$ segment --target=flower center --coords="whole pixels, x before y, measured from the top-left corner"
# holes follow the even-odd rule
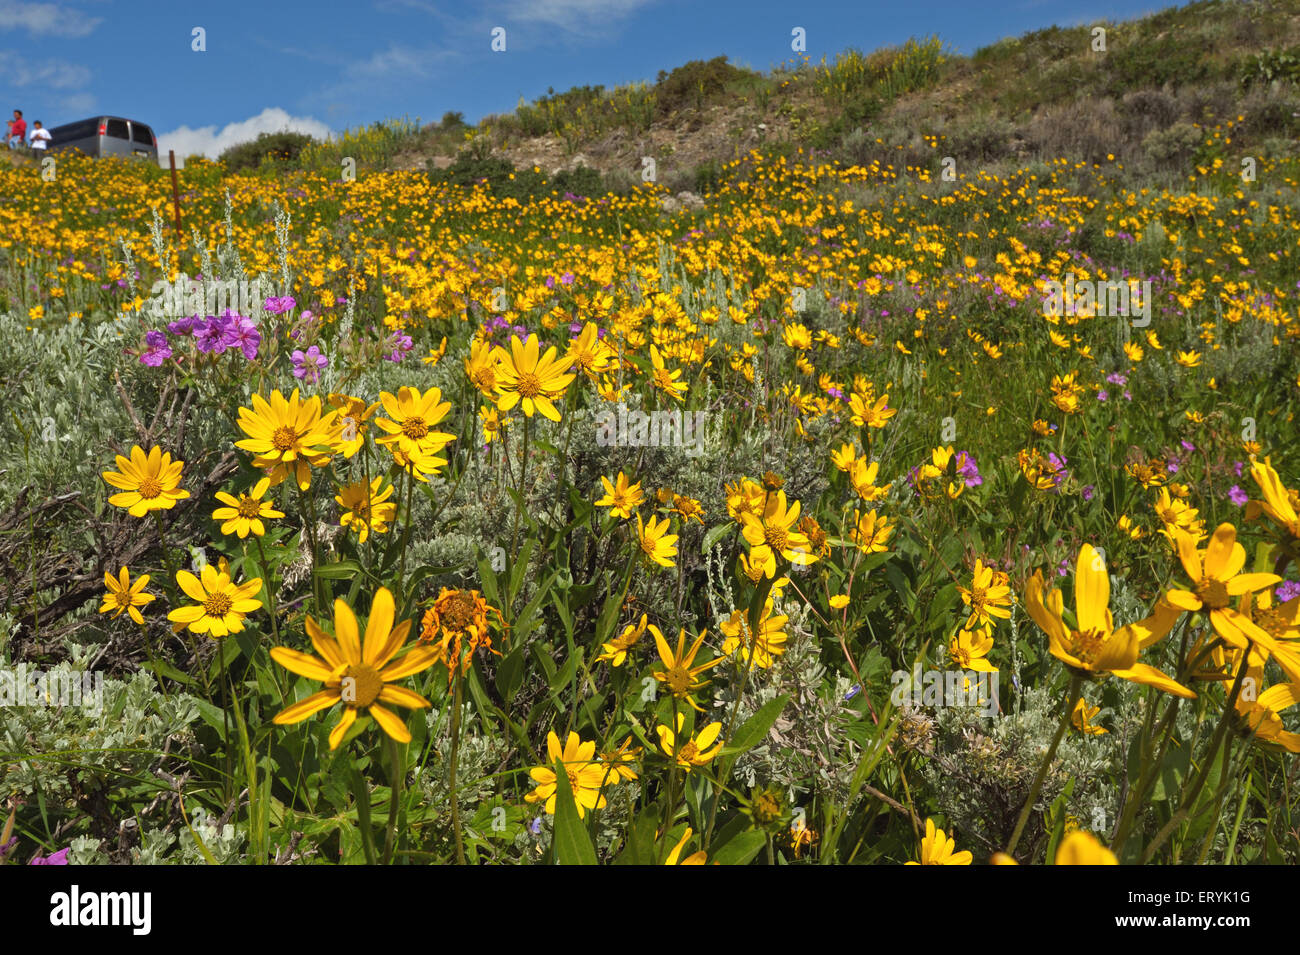
[[[1254,622],[1262,629],[1275,638],[1285,638],[1288,627],[1282,615],[1271,609],[1256,609],[1254,616]]]
[[[655,382],[659,388],[666,390],[671,390],[674,386],[674,381],[670,372],[665,369],[656,369],[654,373]]]
[[[522,397],[529,398],[533,398],[539,395],[542,391],[540,378],[535,374],[530,372],[526,372],[519,375],[517,383],[517,390]]]
[[[690,762],[694,761],[698,754],[698,748],[694,740],[687,740],[680,748],[677,753],[678,759],[683,762]]]
[[[1077,631],[1071,631],[1068,650],[1071,655],[1086,665],[1090,665],[1099,655],[1104,643],[1101,633],[1097,630]]]
[[[260,500],[246,496],[242,496],[237,509],[239,517],[247,519],[257,518],[260,514],[261,506]]]
[[[342,701],[347,705],[357,708],[367,708],[376,701],[383,687],[383,681],[375,669],[365,664],[352,664],[345,669],[341,684]]]
[[[641,548],[647,556],[653,557],[656,552],[656,540],[648,535],[642,535],[641,542]]]
[[[113,594],[115,605],[121,609],[129,609],[131,605],[131,596],[127,588]]]
[[[668,670],[665,675],[665,679],[674,696],[682,696],[686,694],[692,681],[691,675],[685,667],[678,665]]]
[[[404,435],[414,441],[419,441],[424,439],[429,433],[429,429],[423,418],[418,416],[408,418],[403,422],[402,431]]]
[[[577,772],[566,767],[566,772],[569,780],[571,791],[576,795],[578,793],[580,786]]]
[[[296,444],[298,436],[294,429],[282,425],[276,429],[272,436],[271,442],[274,449],[282,453],[290,450],[294,448]]]
[[[1226,586],[1223,582],[1213,578],[1203,577],[1196,588],[1196,594],[1206,606],[1212,609],[1221,609],[1227,607],[1229,602],[1229,596]]]
[[[476,609],[473,598],[468,594],[461,592],[450,598],[447,606],[443,613],[444,626],[449,630],[463,631],[473,623],[476,615]]]
[[[775,550],[779,552],[784,550],[787,545],[788,536],[786,531],[778,525],[765,525],[764,530],[764,538],[767,544]]]
[[[142,498],[149,499],[154,499],[160,496],[162,489],[158,480],[153,477],[147,477],[139,484],[138,491]]]
[[[223,617],[231,611],[233,604],[231,597],[225,593],[215,593],[209,594],[204,603],[205,615],[216,618]]]

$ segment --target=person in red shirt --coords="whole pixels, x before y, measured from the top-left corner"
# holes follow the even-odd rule
[[[14,118],[8,125],[8,145],[12,149],[25,145],[27,126],[21,110],[15,108],[14,113]]]

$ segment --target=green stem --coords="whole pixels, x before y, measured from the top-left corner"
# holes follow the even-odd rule
[[[449,764],[449,787],[453,832],[457,864],[466,865],[457,788],[457,776],[461,721],[462,695],[462,678],[460,672],[459,659],[451,663],[455,666],[452,722],[451,726],[452,746]]]
[[[1011,837],[1005,850],[1006,854],[1014,857],[1014,852],[1027,823],[1059,745],[1070,723],[1073,705],[1078,696],[1082,681],[1082,676],[1073,672],[1067,694],[1062,718],[1055,735],[1041,764]]]
[[[386,737],[390,761],[390,795],[389,816],[383,856],[383,864],[387,865],[391,863],[395,847],[399,806],[405,778],[405,766],[401,753],[402,745],[390,737]]]

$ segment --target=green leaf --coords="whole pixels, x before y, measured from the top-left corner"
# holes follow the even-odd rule
[[[766,836],[761,830],[746,830],[737,835],[716,851],[712,860],[722,865],[744,865],[749,863],[762,849],[766,843]]]
[[[361,566],[354,560],[343,560],[318,567],[316,571],[317,576],[327,579],[343,579],[352,577],[361,573]]]
[[[524,674],[524,648],[521,643],[503,657],[497,669],[496,684],[506,703],[510,703],[522,685]]]
[[[554,837],[556,863],[563,865],[597,865],[597,856],[589,835],[578,814],[576,801],[563,762],[557,761],[554,765],[557,786]]]
[[[736,527],[735,521],[730,521],[712,528],[707,531],[703,539],[702,548],[702,552],[707,556],[716,544]]]
[[[790,698],[790,694],[785,694],[768,702],[738,728],[732,738],[723,749],[722,753],[727,755],[743,753],[761,742],[773,725]]]

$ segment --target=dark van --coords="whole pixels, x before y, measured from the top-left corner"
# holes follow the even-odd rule
[[[100,116],[51,128],[47,148],[50,153],[75,149],[90,157],[101,158],[112,156],[134,156],[152,159],[156,162],[158,153],[156,137],[151,127],[141,122],[113,116]]]

